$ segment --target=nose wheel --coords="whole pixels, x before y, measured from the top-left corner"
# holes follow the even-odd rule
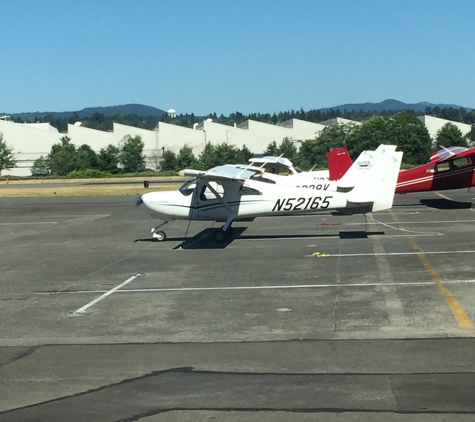
[[[151,234],[152,240],[162,242],[166,240],[166,233],[163,231],[158,229],[160,228],[168,222],[166,221],[161,224],[151,229]]]
[[[166,233],[163,231],[159,230],[152,233],[152,238],[153,240],[162,242],[166,240]]]

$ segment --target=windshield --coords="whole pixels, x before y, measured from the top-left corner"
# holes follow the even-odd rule
[[[195,190],[196,186],[196,180],[195,178],[191,178],[184,182],[180,188],[179,187],[179,191],[184,195],[187,196],[189,195]]]

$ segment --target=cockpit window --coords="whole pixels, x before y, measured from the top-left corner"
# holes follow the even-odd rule
[[[468,166],[471,164],[469,158],[470,157],[460,157],[462,158],[457,158],[452,161],[453,167],[456,168],[460,168]]]
[[[435,172],[437,173],[447,171],[451,168],[450,167],[449,162],[443,162],[438,164],[437,164],[435,168]]]
[[[256,189],[243,185],[240,187],[241,195],[261,195],[261,192]]]

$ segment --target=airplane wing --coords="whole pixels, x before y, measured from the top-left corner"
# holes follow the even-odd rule
[[[469,151],[469,148],[457,146],[451,146],[453,147],[444,148],[438,151],[433,152],[430,158],[431,163],[432,162],[439,162],[451,158],[458,156],[463,156],[466,151]]]
[[[256,157],[250,158],[249,161],[252,164],[263,166],[267,164],[271,164],[278,165],[284,168],[288,168],[293,166],[292,162],[286,158],[281,156],[277,157],[273,156],[265,156],[260,158]]]
[[[226,165],[224,166],[218,166],[210,169],[206,171],[187,169],[184,171],[184,175],[196,178],[210,180],[225,180],[244,181],[250,179],[251,177],[259,175],[259,173],[262,173],[262,170],[258,168],[244,168],[237,166]]]

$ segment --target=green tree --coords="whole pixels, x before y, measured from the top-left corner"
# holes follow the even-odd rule
[[[164,150],[164,151],[161,164],[161,170],[164,171],[173,171],[177,169],[177,157],[175,153],[173,151],[169,150]]]
[[[263,154],[266,156],[277,156],[278,154],[278,147],[276,141],[272,141],[267,147]]]
[[[137,135],[133,137],[129,135],[125,135],[120,144],[120,152],[119,161],[124,173],[132,173],[141,172],[145,170],[145,157],[143,153],[144,145],[140,135]]]
[[[212,144],[209,142],[207,142],[204,148],[200,154],[199,153],[198,160],[199,164],[202,169],[207,170],[218,165],[217,162],[216,147]]]
[[[179,170],[197,167],[198,165],[197,161],[193,153],[193,149],[190,146],[186,145],[185,146],[181,148],[177,156],[176,161],[176,169]]]
[[[9,146],[4,138],[2,133],[0,133],[0,176],[3,169],[4,170],[10,170],[16,166],[17,162],[14,153],[13,147]]]
[[[391,132],[390,118],[379,116],[372,116],[368,121],[363,124],[358,126],[350,135],[348,140],[347,147],[351,157],[355,158],[358,157],[361,152],[365,150],[374,150],[381,144],[391,144],[392,133]]]
[[[215,165],[234,164],[238,164],[242,163],[241,158],[242,160],[242,155],[239,149],[235,145],[231,145],[225,142],[222,143],[215,146],[215,153],[216,161]]]
[[[98,158],[94,150],[87,144],[82,144],[77,150],[77,160],[78,170],[94,169],[98,169]]]
[[[298,152],[297,148],[290,138],[285,137],[282,141],[278,149],[277,150],[277,155],[279,156],[281,155],[286,158],[293,162],[295,162],[295,160],[297,156],[297,152]]]
[[[404,111],[396,113],[393,117],[373,116],[365,123],[356,127],[349,137],[347,145],[350,155],[354,158],[358,156],[363,150],[374,150],[381,144],[388,144],[397,145],[399,150],[404,152],[403,160],[406,164],[415,165],[427,162],[430,155],[431,146],[432,142],[428,131],[424,124],[412,114]]]
[[[352,137],[357,126],[353,124],[338,124],[336,125],[325,127],[317,136],[315,140],[307,140],[302,143],[296,159],[296,164],[303,169],[309,169],[315,166],[318,168],[327,168],[327,153],[334,148],[345,146],[350,150],[351,137]]]
[[[432,140],[427,128],[422,121],[412,114],[404,111],[395,114],[390,120],[390,129],[392,136],[389,140],[391,144],[398,145],[398,150],[404,152],[403,160],[405,164],[416,165],[426,163],[429,159],[432,146]]]
[[[438,150],[444,147],[457,146],[468,147],[467,140],[466,136],[464,136],[458,127],[452,123],[449,122],[437,131],[436,138],[436,143],[435,147]]]
[[[469,147],[475,147],[475,124],[472,124],[472,126],[470,132],[466,135],[467,143]]]
[[[120,151],[118,147],[114,145],[110,144],[101,149],[97,157],[97,162],[99,170],[115,174],[119,172],[119,161]]]
[[[316,165],[319,167],[323,167],[325,163],[323,163],[320,157],[327,154],[323,152],[322,144],[315,140],[307,140],[303,141],[299,150],[297,156],[295,164],[296,165],[303,170],[307,171]]]
[[[60,139],[61,143],[59,144],[55,144],[51,147],[51,151],[47,158],[49,164],[51,175],[65,176],[71,172],[71,171],[78,170],[78,158],[76,146],[71,142],[71,138],[65,136]]]
[[[240,151],[240,157],[241,155],[239,162],[242,163],[248,163],[250,158],[254,157],[253,156],[253,153],[251,152],[249,148],[248,149],[244,144]]]
[[[32,175],[36,177],[49,175],[48,174],[50,173],[50,169],[48,159],[43,156],[40,156],[39,158],[34,161],[33,165],[30,170]]]

